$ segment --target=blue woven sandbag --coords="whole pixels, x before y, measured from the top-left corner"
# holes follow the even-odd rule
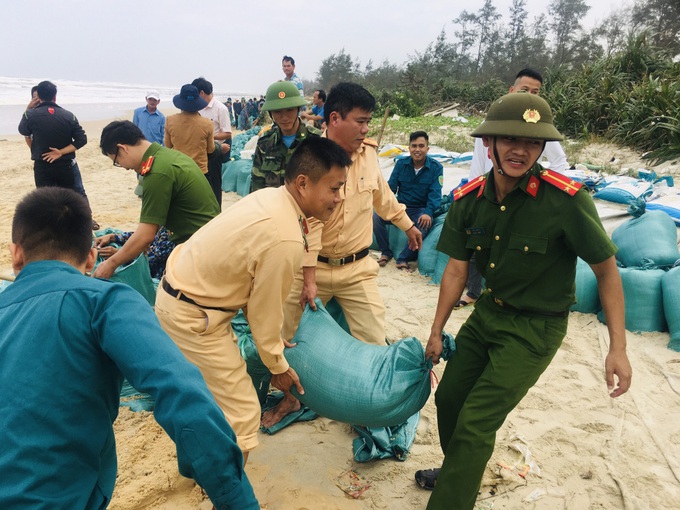
[[[680,252],[677,245],[677,228],[672,218],[663,211],[651,210],[639,216],[628,221],[617,227],[612,234],[612,240],[619,249],[615,258],[626,267],[671,267],[680,257]]]
[[[228,161],[222,165],[222,187],[223,191],[228,192],[235,192],[237,188],[237,179],[238,175],[236,167],[237,161]]]
[[[670,340],[667,348],[680,352],[680,267],[675,267],[662,276],[662,288],[664,312],[670,334]]]
[[[231,324],[233,330],[237,338],[238,345],[241,355],[246,363],[247,372],[250,376],[257,393],[260,404],[264,404],[268,395],[271,377],[271,373],[261,360],[253,340],[251,330],[243,311],[240,309],[236,316],[232,319]]]
[[[665,320],[661,284],[665,271],[658,269],[619,268],[622,281],[625,303],[625,328],[630,331],[637,332],[660,332],[667,331],[667,325]],[[603,311],[600,311],[597,316],[600,322],[606,323]]]
[[[447,264],[450,258],[449,256],[441,252],[436,252],[438,253],[431,282],[432,283],[438,285],[441,283],[442,277]]]
[[[571,306],[570,310],[585,313],[598,313],[601,309],[601,305],[599,297],[597,282],[595,275],[589,265],[578,257],[576,267],[575,292],[576,302]]]
[[[358,462],[364,463],[376,459],[395,458],[400,461],[405,461],[415,439],[420,415],[419,412],[412,416],[404,423],[397,426],[383,427],[369,427],[353,426],[359,436],[353,440],[354,459]]]
[[[408,242],[408,239],[405,233],[401,229],[391,224],[386,225],[390,248],[395,258],[399,255],[406,246]],[[369,249],[379,250],[374,234],[372,243]]]
[[[434,274],[436,262],[440,252],[436,251],[436,246],[439,240],[445,219],[447,215],[443,214],[436,217],[435,218],[432,225],[431,230],[423,241],[422,246],[418,253],[418,269],[421,274],[425,276],[431,276]]]
[[[235,163],[235,169],[237,173],[237,193],[241,196],[245,196],[250,193],[253,161],[250,159],[246,160],[240,160]]]
[[[422,408],[430,394],[429,366],[425,359],[424,349],[419,340],[414,337],[406,338],[388,346],[366,344],[348,335],[332,318],[317,298],[316,303],[318,309],[315,313],[307,305],[292,343],[296,346],[284,350],[285,357],[297,373],[306,393],[300,396],[293,388],[293,394],[311,409],[321,415],[334,420],[371,427],[393,426],[403,423]]]
[[[109,280],[126,284],[138,291],[147,301],[152,307],[155,306],[156,287],[150,273],[148,261],[144,252],[128,263],[117,266]],[[100,237],[106,234],[121,234],[120,230],[107,228],[96,232],[96,237]],[[98,255],[93,271],[105,260]],[[112,242],[110,246],[121,247]]]

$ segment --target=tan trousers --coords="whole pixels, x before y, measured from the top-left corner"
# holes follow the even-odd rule
[[[325,305],[333,296],[338,301],[344,312],[353,337],[370,344],[385,345],[385,309],[377,284],[378,264],[372,257],[367,256],[358,261],[342,266],[333,266],[318,261],[316,268],[316,283],[318,291],[318,297]],[[284,323],[282,333],[283,339],[290,340],[294,336],[303,311],[299,304],[300,295],[303,287],[303,278],[301,270],[296,276],[294,284],[284,306]]]
[[[210,390],[236,435],[239,446],[245,453],[259,445],[258,436],[261,409],[255,389],[239,350],[236,336],[230,326],[234,313],[201,308],[172,297],[160,287],[156,296],[155,310],[162,327],[178,346],[188,360],[199,368]]]

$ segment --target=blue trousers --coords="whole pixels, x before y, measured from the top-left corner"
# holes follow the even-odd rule
[[[475,305],[475,309],[456,336],[456,352],[448,362],[435,395],[440,441],[445,458],[434,490],[427,506],[427,510],[473,510],[485,468],[493,452],[497,430],[501,427],[507,415],[512,411],[549,365],[566,335],[567,318],[530,315],[508,311],[495,304],[489,293],[483,293]]]
[[[387,225],[392,223],[384,220],[374,212],[373,215],[373,230],[376,240],[378,246],[383,255],[391,258],[394,256],[389,244],[389,238],[387,230]],[[410,219],[416,224],[416,228],[420,230],[424,240],[431,229],[421,229],[417,224],[418,220],[425,210],[424,208],[407,208],[406,212]],[[410,249],[407,245],[398,256],[396,260],[397,263],[404,262],[416,261],[418,252]]]

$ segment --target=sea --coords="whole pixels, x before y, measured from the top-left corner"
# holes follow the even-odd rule
[[[80,122],[94,121],[121,118],[131,118],[130,111],[145,104],[146,93],[150,90],[158,91],[162,99],[159,108],[162,112],[165,108],[174,114],[175,109],[172,103],[173,96],[179,93],[181,86],[164,86],[144,84],[134,84],[111,82],[96,82],[50,79],[57,87],[57,104],[74,113]],[[31,98],[30,89],[45,78],[0,77],[0,137],[11,135],[18,135],[18,126],[21,116]],[[215,95],[220,101],[225,101],[229,98],[256,97],[259,93],[243,91],[226,91],[214,90]]]

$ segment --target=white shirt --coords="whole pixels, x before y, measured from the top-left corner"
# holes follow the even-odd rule
[[[213,97],[206,107],[202,110],[199,111],[201,116],[212,121],[215,135],[224,132],[231,133],[231,124],[228,110],[226,106],[214,97]]]
[[[484,146],[482,138],[475,138],[474,151],[470,169],[469,180],[476,178],[489,172],[493,165],[488,156],[488,148]],[[559,142],[555,141],[547,141],[543,152],[539,158],[539,162],[544,158],[548,160],[550,169],[563,174],[568,168],[566,155]]]

